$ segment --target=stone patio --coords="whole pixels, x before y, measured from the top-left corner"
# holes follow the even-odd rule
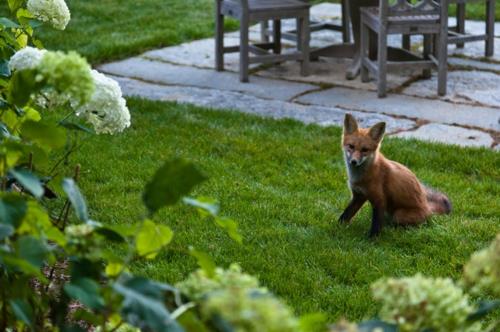
[[[484,42],[468,43],[463,50],[450,46],[448,93],[446,97],[437,97],[436,77],[425,80],[419,78],[419,73],[389,74],[388,79],[389,93],[386,99],[377,99],[375,82],[363,83],[359,80],[347,81],[344,77],[349,60],[323,58],[311,64],[311,76],[300,77],[298,64],[291,62],[275,66],[253,66],[250,83],[240,83],[238,79],[238,54],[225,55],[226,71],[218,74],[214,69],[214,39],[207,39],[147,52],[139,56],[100,66],[100,70],[116,79],[120,83],[125,94],[144,97],[149,99],[173,101],[207,107],[229,109],[276,118],[292,118],[307,123],[314,123],[324,126],[341,125],[345,112],[352,112],[365,126],[386,120],[390,135],[406,138],[414,138],[464,146],[487,147],[500,151],[500,23],[496,23],[495,57],[484,60]],[[339,21],[340,7],[335,4],[323,4],[312,7],[311,18],[318,21]],[[341,41],[341,34],[332,32],[318,32],[312,34],[312,46],[317,47]],[[467,21],[466,26],[467,31],[484,31],[484,22]],[[225,34],[226,45],[238,45],[238,32]],[[257,26],[252,28],[250,38],[257,41],[260,35]],[[399,45],[401,40],[397,37],[390,40],[390,44]],[[284,22],[284,29],[291,27],[293,22]],[[418,47],[420,40],[415,37],[412,44]],[[450,25],[455,24],[451,18]]]

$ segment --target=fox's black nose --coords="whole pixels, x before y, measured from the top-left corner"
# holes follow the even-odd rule
[[[350,162],[352,166],[357,166],[358,165],[358,161],[356,160],[351,160]]]

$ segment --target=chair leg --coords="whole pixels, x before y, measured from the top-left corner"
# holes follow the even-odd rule
[[[282,49],[281,42],[281,21],[279,20],[274,20],[273,23],[273,52],[276,54],[280,54]]]
[[[458,5],[457,3],[456,14],[456,22],[457,20],[456,32],[461,34],[465,34],[465,11],[466,13],[465,3],[459,3]],[[457,48],[462,48],[464,47],[464,43],[456,43]]]
[[[411,35],[403,35],[402,38],[402,48],[406,50],[410,50],[411,46]]]
[[[268,28],[269,30],[269,23],[267,20],[260,22],[261,32],[261,42],[264,43],[268,43],[269,41]]]
[[[369,80],[369,73],[368,69],[365,64],[365,61],[369,60],[368,53],[370,33],[370,31],[366,25],[364,23],[362,18],[360,36],[360,57],[361,64],[360,71],[361,81],[364,82],[368,82]]]
[[[423,56],[427,61],[429,58],[430,53],[431,55],[432,49],[432,35],[426,34],[423,37]],[[423,77],[426,78],[430,78],[431,76],[431,70],[429,69],[424,69],[422,72]]]
[[[221,2],[216,0],[216,7],[215,11],[216,19],[216,23],[215,46],[215,66],[217,71],[224,71],[224,17],[221,13]]]
[[[309,51],[310,35],[309,11],[307,11],[303,17],[299,19],[300,24],[296,29],[301,32],[299,34],[300,38],[298,41],[298,45],[300,45],[300,52],[302,53],[301,68],[301,76],[309,76],[309,68],[310,56]]]
[[[240,82],[248,82],[249,66],[249,23],[248,16],[242,15],[240,22]]]
[[[486,33],[487,37],[485,49],[485,56],[490,57],[488,56],[493,56],[494,51],[495,17],[495,4],[496,0],[489,0],[486,4]]]
[[[447,36],[447,31],[440,33],[438,37],[439,44],[437,45],[438,51],[437,57],[438,61],[438,96],[442,96],[446,95],[447,87],[447,42],[446,44]]]
[[[345,0],[341,0],[342,21],[342,31],[343,41],[344,43],[348,43],[351,41],[350,26],[349,4],[349,1]]]
[[[377,90],[379,99],[386,96],[387,84],[387,35],[385,27],[381,26],[378,32],[378,42],[377,63],[378,61],[377,84],[378,88]]]
[[[296,21],[296,32],[297,50],[300,51],[301,51],[301,45],[300,41],[302,40],[302,35],[301,22],[300,18],[297,18]]]

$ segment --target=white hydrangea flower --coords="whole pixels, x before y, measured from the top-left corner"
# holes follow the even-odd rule
[[[9,69],[12,71],[31,69],[35,69],[40,63],[42,58],[47,51],[31,47],[25,47],[14,54],[11,58],[9,62]]]
[[[92,125],[98,134],[105,133],[113,134],[121,131],[130,126],[130,114],[125,100],[122,96],[122,92],[117,82],[113,79],[109,78],[95,70],[91,72],[95,85],[95,89],[90,101],[81,106],[76,108],[76,114],[84,119]]]
[[[61,30],[65,29],[70,20],[70,12],[64,0],[28,0],[27,5],[28,10],[38,19],[45,22],[49,22],[54,28]]]

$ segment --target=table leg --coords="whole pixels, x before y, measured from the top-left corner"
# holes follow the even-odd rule
[[[360,7],[378,6],[378,0],[351,0],[349,5],[350,13],[350,17],[353,30],[354,42],[355,47],[354,52],[354,56],[353,60],[346,73],[346,79],[354,79],[359,75],[361,63],[360,48],[360,28],[361,22]]]

